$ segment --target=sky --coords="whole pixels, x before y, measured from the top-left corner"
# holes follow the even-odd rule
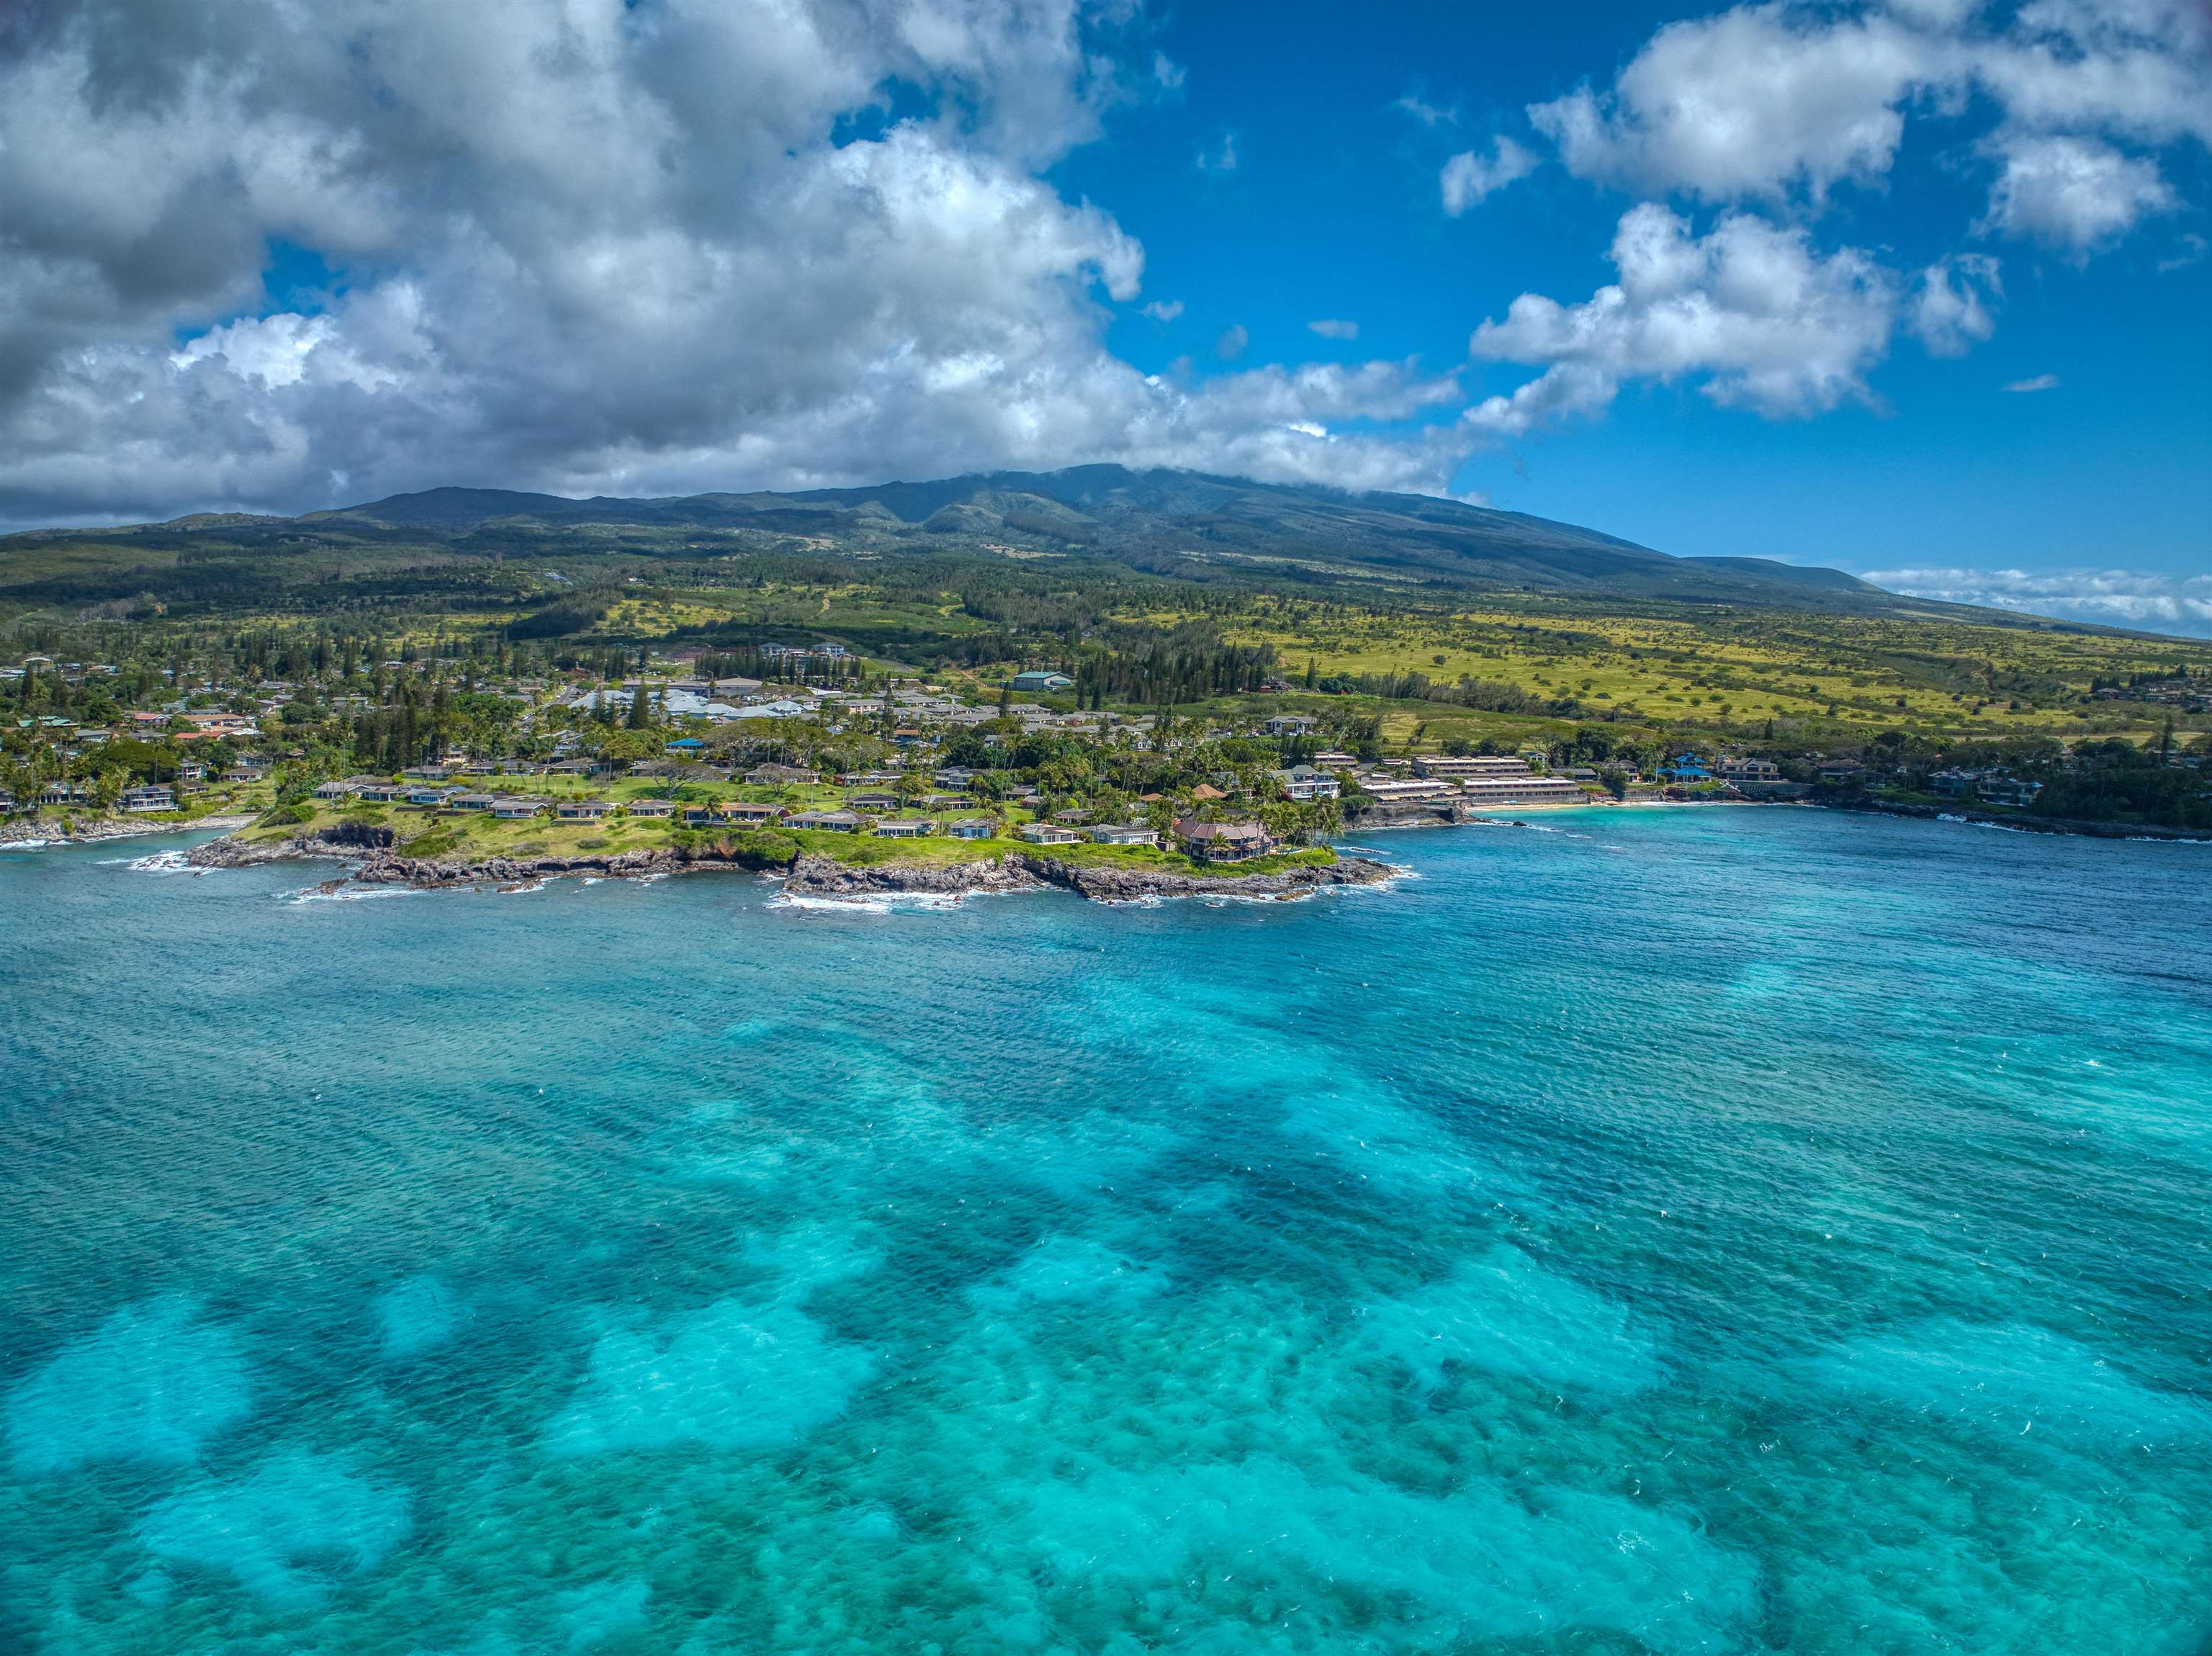
[[[2128,625],[2212,634],[2212,0],[1836,0],[1819,5],[1515,7],[1119,0],[218,0],[0,6],[0,525],[128,521],[219,508],[295,513],[446,483],[629,495],[838,484],[1103,461],[1460,497],[1584,524],[1678,555],[1763,556],[1849,568],[1894,589]]]

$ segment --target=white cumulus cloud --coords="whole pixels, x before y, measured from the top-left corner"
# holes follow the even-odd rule
[[[1359,325],[1356,321],[1339,318],[1322,318],[1311,321],[1307,325],[1310,331],[1318,336],[1333,340],[1346,341],[1357,340],[1359,331]]]
[[[1991,306],[2001,293],[1998,261],[1986,255],[1966,254],[1943,259],[1922,272],[1911,304],[1909,325],[1931,355],[1953,357],[1965,355],[1973,344],[1988,340],[1996,331]]]
[[[1474,150],[1455,155],[1446,162],[1440,174],[1440,189],[1443,211],[1455,218],[1496,191],[1534,173],[1540,162],[1533,153],[1505,135],[1497,136],[1487,157]]]
[[[1478,430],[1515,437],[1547,421],[1601,410],[1628,379],[1692,380],[1715,403],[1778,417],[1808,415],[1872,396],[1863,376],[1886,353],[1899,310],[1893,279],[1864,254],[1848,248],[1824,256],[1813,248],[1805,232],[1741,212],[1727,215],[1703,238],[1682,217],[1660,204],[1644,203],[1622,216],[1610,253],[1620,278],[1577,306],[1527,293],[1514,300],[1504,319],[1484,322],[1469,343],[1476,358],[1546,365],[1544,373],[1510,395],[1489,397],[1464,416]]]
[[[1830,6],[1778,0],[1668,24],[1657,31],[1606,88],[1585,87],[1528,112],[1577,175],[1653,195],[1683,194],[1713,203],[1800,197],[1817,205],[1843,183],[1878,181],[1893,170],[1909,120],[1923,115],[1983,123],[1980,147],[1997,179],[1990,225],[2084,253],[2178,201],[2145,149],[2212,142],[2212,9],[2199,0],[2033,0],[2009,9],[1955,0],[1893,0]]]
[[[1454,459],[1433,444],[1342,429],[1406,404],[1402,365],[1316,379],[1266,367],[1192,383],[1146,377],[1105,348],[1110,304],[1140,300],[1145,252],[1104,209],[1061,196],[1042,173],[1098,132],[1101,112],[1172,81],[1122,8],[1065,0],[789,0],[738,8],[713,0],[559,0],[510,7],[236,0],[210,7],[118,0],[18,9],[0,37],[0,523],[154,516],[213,505],[295,510],[457,481],[589,494],[841,482],[1110,458],[1370,486],[1442,489]],[[261,276],[278,243],[313,251],[338,275],[316,304],[264,293]],[[886,119],[893,87],[921,88],[931,112]]]
[[[1998,141],[2002,168],[1991,192],[1988,224],[2006,234],[2036,240],[2081,256],[2118,239],[2143,217],[2173,210],[2179,200],[2151,158],[2127,155],[2101,140],[2069,136],[2013,136]]]

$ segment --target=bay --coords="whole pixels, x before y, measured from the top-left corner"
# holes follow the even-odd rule
[[[1105,909],[1058,895],[868,911],[788,906],[747,877],[330,901],[295,867],[181,874],[135,845],[0,855],[0,1647],[59,1652],[1003,1651],[2197,1651],[2212,1627],[2212,1315],[2206,1304],[2212,1020],[2212,852],[1781,810],[1562,812],[1535,826],[1391,834],[1376,844],[1413,877],[1307,902]]]

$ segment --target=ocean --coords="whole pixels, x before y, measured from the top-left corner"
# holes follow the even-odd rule
[[[1533,825],[1395,834],[1370,842],[1411,877],[1304,902],[1096,907],[1059,894],[859,910],[787,905],[751,876],[332,900],[301,866],[188,874],[150,841],[0,856],[0,1647],[40,1653],[2201,1653],[2212,1635],[2212,846],[2072,840],[1801,810],[1562,812]]]

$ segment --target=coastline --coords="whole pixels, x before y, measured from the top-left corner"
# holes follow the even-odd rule
[[[156,822],[141,818],[94,817],[80,821],[73,832],[64,832],[58,822],[46,824],[35,816],[0,823],[0,850],[80,845],[214,828],[230,830],[250,826],[255,819],[252,813],[219,813],[188,822]]]
[[[1129,903],[1170,898],[1219,896],[1290,901],[1334,888],[1382,884],[1401,871],[1365,857],[1342,858],[1332,864],[1306,864],[1269,872],[1218,875],[1077,865],[1041,854],[1018,852],[958,864],[890,864],[856,866],[812,852],[779,861],[720,846],[481,859],[409,858],[392,850],[388,829],[254,842],[228,835],[203,843],[185,854],[191,866],[206,869],[244,867],[298,860],[336,860],[353,864],[345,880],[356,885],[456,889],[522,885],[562,876],[644,879],[717,869],[783,874],[786,895],[820,899],[858,899],[905,895],[950,896],[1060,889],[1098,903]]]

